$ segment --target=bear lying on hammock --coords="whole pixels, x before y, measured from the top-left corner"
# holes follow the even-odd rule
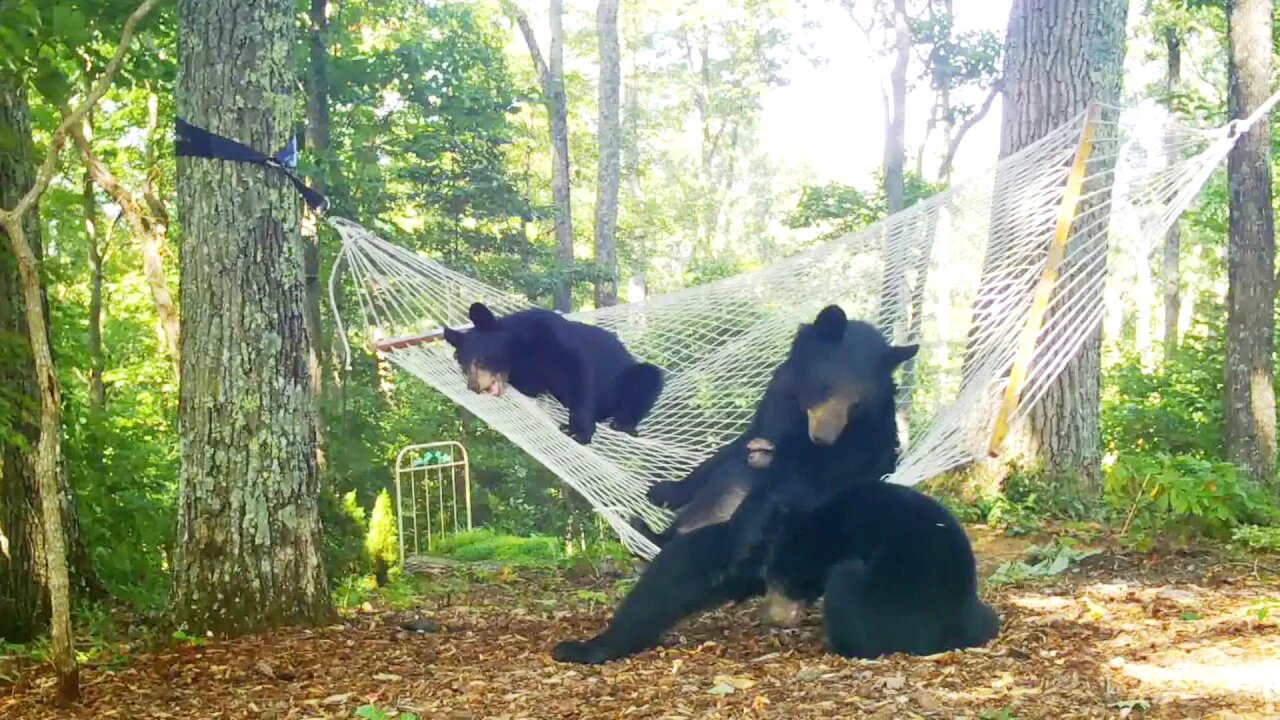
[[[766,468],[750,470],[745,450],[752,436],[737,440],[735,453],[704,465],[703,487],[691,490],[692,497],[736,487],[740,477],[751,478],[742,500],[728,520],[674,533],[622,603],[606,629],[590,640],[561,642],[552,655],[564,662],[597,663],[620,658],[657,645],[665,632],[694,611],[767,593],[773,605],[797,607],[823,598],[827,640],[832,651],[845,656],[869,658],[896,652],[927,654],[985,644],[999,632],[999,616],[978,598],[974,557],[964,530],[940,504],[917,491],[881,480],[896,464],[897,433],[893,410],[892,371],[916,349],[890,347],[873,327],[848,321],[832,306],[799,330],[788,357],[771,382],[776,409],[762,400],[753,429],[764,431],[773,451]]]
[[[591,442],[597,422],[610,419],[612,429],[634,435],[660,395],[663,383],[661,370],[652,364],[637,362],[614,334],[602,328],[569,320],[554,312],[541,309],[522,310],[497,319],[486,305],[476,302],[468,310],[475,329],[466,332],[444,328],[444,339],[455,348],[455,356],[467,378],[468,388],[474,392],[500,396],[509,385],[530,398],[549,393],[569,411],[569,422],[561,429],[583,445]]]

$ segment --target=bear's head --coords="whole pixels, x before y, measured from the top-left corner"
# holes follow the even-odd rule
[[[468,388],[474,393],[501,396],[507,384],[512,365],[512,349],[513,339],[507,331],[500,327],[496,318],[490,309],[482,303],[476,302],[469,309],[469,316],[473,324],[473,329],[469,331],[460,331],[449,328],[444,328],[444,338],[455,350],[455,357],[467,378]]]
[[[834,444],[846,427],[865,413],[888,413],[891,422],[894,392],[893,373],[898,366],[914,357],[919,345],[892,346],[876,328],[861,321],[849,321],[841,308],[831,305],[823,309],[812,324],[802,324],[795,337],[787,359],[786,388],[807,417],[808,436],[813,443],[824,446]]]

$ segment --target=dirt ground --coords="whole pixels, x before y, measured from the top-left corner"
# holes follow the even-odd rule
[[[1002,634],[990,648],[919,658],[899,656],[877,661],[851,661],[823,653],[818,616],[795,631],[762,627],[753,606],[736,606],[700,616],[677,629],[665,648],[601,667],[586,668],[554,664],[547,652],[560,639],[585,636],[600,628],[613,604],[601,595],[617,585],[613,577],[563,578],[544,571],[501,572],[452,592],[421,597],[418,613],[440,624],[438,632],[407,632],[399,627],[406,615],[372,608],[331,626],[131,654],[127,661],[83,668],[84,700],[68,711],[51,708],[52,678],[48,668],[23,668],[18,685],[0,685],[0,718],[350,718],[363,704],[428,718],[948,718],[1280,718],[1280,587],[1274,565],[1188,554],[1146,557],[1107,550],[1047,583],[1014,585],[983,592],[1005,619]],[[999,562],[1020,557],[1026,543],[975,530],[975,543],[985,578]]]

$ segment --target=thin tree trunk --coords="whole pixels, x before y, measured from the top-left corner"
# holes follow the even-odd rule
[[[884,168],[884,188],[888,214],[897,213],[905,207],[905,119],[907,87],[907,73],[910,56],[911,40],[905,0],[893,0],[894,63],[891,72],[889,114],[886,125]]]
[[[167,239],[167,218],[153,218],[151,212],[128,189],[124,188],[95,154],[81,127],[72,129],[72,135],[84,163],[97,184],[115,200],[140,243],[143,260],[143,273],[148,283],[163,335],[166,349],[176,375],[180,377],[180,315],[169,286],[163,258],[163,254]],[[153,199],[152,206],[159,201]]]
[[[1163,350],[1166,363],[1179,344],[1179,318],[1181,302],[1180,287],[1181,282],[1179,269],[1181,237],[1179,223],[1175,221],[1169,229],[1164,240],[1161,275],[1164,299]],[[1167,56],[1166,90],[1172,104],[1172,97],[1181,87],[1181,39],[1176,29],[1171,27],[1165,30],[1165,41]],[[1176,151],[1176,138],[1172,126],[1166,134],[1167,161],[1171,164],[1177,160],[1172,156]]]
[[[82,204],[86,240],[91,272],[87,346],[90,362],[88,389],[90,410],[96,413],[102,413],[105,403],[105,390],[103,382],[105,359],[102,342],[102,325],[104,270],[104,251],[97,220],[97,203],[95,198],[92,174],[86,166],[82,179]],[[92,138],[92,114],[85,118],[84,133],[86,137]]]
[[[571,210],[567,104],[563,73],[563,0],[550,0],[550,38],[549,59],[544,59],[527,15],[510,0],[503,0],[503,7],[517,24],[525,40],[539,78],[549,118],[549,132],[552,149],[552,186],[554,223],[560,276],[553,292],[553,305],[556,310],[567,312],[572,309],[572,284],[570,279],[574,261],[573,234]]]
[[[1002,158],[1016,152],[1082,112],[1092,100],[1115,104],[1120,98],[1127,0],[1013,0],[1005,48],[1004,85],[1005,98],[1001,148]],[[1094,327],[1078,352],[1027,415],[1026,422],[1014,426],[1005,443],[1011,458],[1042,471],[1076,483],[1082,493],[1097,493],[1101,481],[1100,394],[1100,331]],[[1056,292],[1095,296],[1103,292],[1100,272],[1097,280],[1059,288]],[[1094,198],[1080,204],[1077,215],[1086,215],[1092,202],[1107,202],[1106,192],[1097,191]],[[1067,262],[1100,263],[1101,259],[1090,254]],[[1055,307],[1069,307],[1081,301],[1054,298]],[[1094,162],[1089,168],[1094,175],[1106,169]],[[1105,141],[1105,127],[1099,127],[1100,141]],[[1065,275],[1071,266],[1065,262],[1060,272]],[[1093,232],[1106,233],[1105,222]]]
[[[307,118],[305,141],[317,165],[317,170],[309,178],[310,186],[323,195],[327,184],[328,154],[331,143],[331,130],[329,110],[329,77],[327,0],[311,0],[309,13],[310,23],[308,34],[309,59],[307,91]],[[321,309],[322,298],[319,238],[319,228],[313,225],[304,236],[304,275],[306,283],[306,328],[311,341],[310,364],[313,388],[317,398],[322,396],[323,371]]]
[[[312,188],[322,194],[326,191],[331,141],[331,127],[329,109],[328,0],[310,0],[310,26],[308,34],[309,64],[307,91],[307,117],[305,140],[318,168],[309,178]],[[306,225],[303,240],[303,270],[306,287],[304,316],[310,344],[308,359],[312,390],[316,404],[317,464],[323,476],[327,467],[325,413],[326,391],[342,392],[340,388],[326,388],[324,381],[325,346],[321,318],[322,288],[321,284],[320,231],[318,222]]]
[[[298,196],[279,172],[248,164],[182,157],[178,162],[178,205],[182,223],[183,364],[178,429],[182,442],[172,610],[175,620],[195,632],[241,633],[289,622],[322,620],[332,613],[320,552],[314,401],[311,386]],[[293,127],[291,46],[294,4],[288,0],[179,0],[179,39],[176,95],[178,115],[194,124],[261,149],[285,146]]]
[[[1276,293],[1274,219],[1270,157],[1271,143],[1269,117],[1265,116],[1236,143],[1228,158],[1229,198],[1229,222],[1225,408],[1227,458],[1258,480],[1275,484],[1276,440],[1276,412],[1274,390],[1274,306]],[[1229,62],[1229,113],[1233,119],[1247,116],[1270,96],[1274,0],[1234,0],[1228,8]]]
[[[621,144],[620,103],[621,62],[618,34],[618,0],[599,0],[597,13],[600,61],[598,144],[599,151],[595,239],[595,255],[598,275],[595,290],[597,308],[616,305],[618,301],[617,229]]]

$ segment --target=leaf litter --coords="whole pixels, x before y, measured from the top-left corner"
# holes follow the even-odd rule
[[[988,588],[983,594],[1003,616],[1002,635],[988,648],[917,657],[895,656],[872,661],[848,660],[823,652],[821,616],[811,610],[798,631],[763,627],[752,604],[727,607],[689,620],[669,635],[666,646],[597,668],[554,663],[548,653],[557,640],[583,637],[601,628],[615,601],[583,600],[584,583],[536,570],[518,570],[518,582],[474,582],[442,604],[440,598],[422,597],[418,610],[437,632],[407,631],[390,610],[356,614],[342,622],[311,629],[289,628],[255,636],[136,652],[125,661],[82,666],[83,700],[67,710],[53,707],[53,674],[48,666],[21,664],[0,676],[0,718],[15,720],[61,718],[351,718],[373,706],[387,717],[506,720],[564,718],[1001,718],[1280,718],[1280,614],[1259,612],[1280,597],[1278,578],[1214,557],[1139,556],[1106,550],[1059,575]]]

